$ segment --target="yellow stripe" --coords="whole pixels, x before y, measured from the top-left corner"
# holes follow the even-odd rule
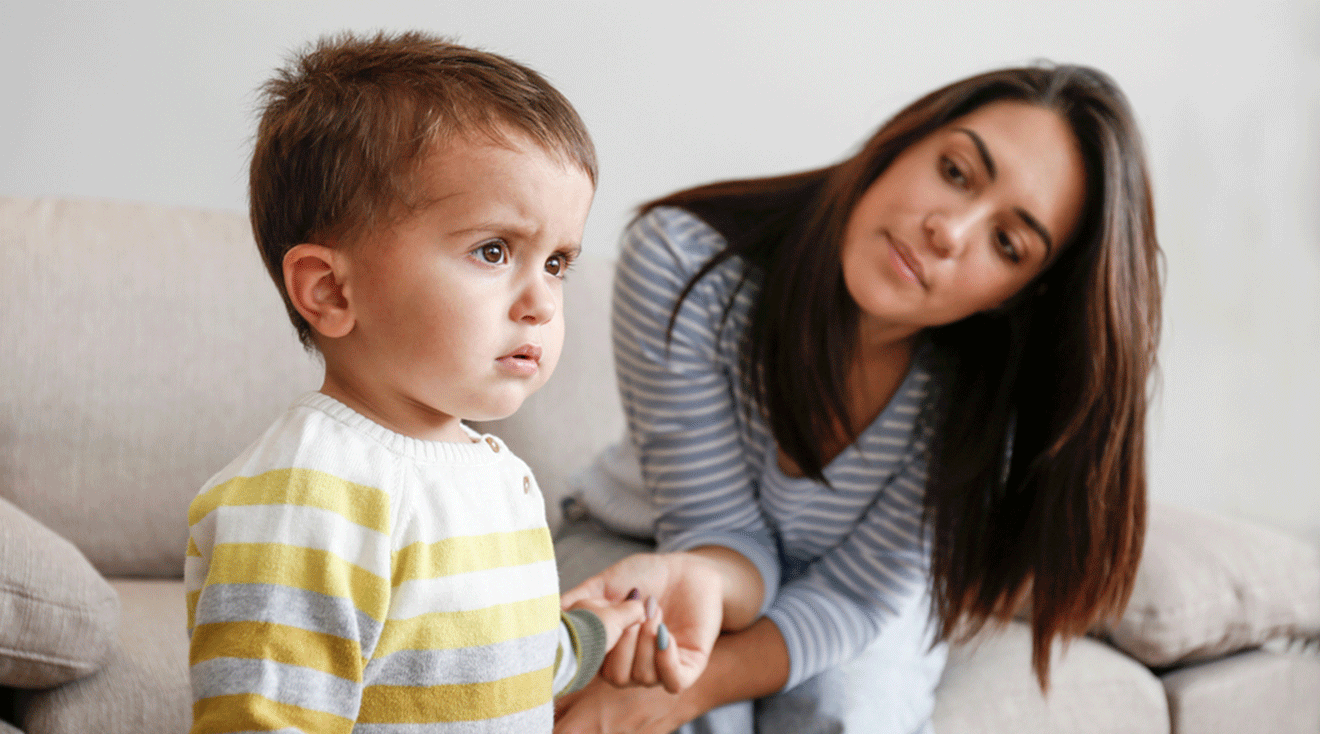
[[[384,492],[375,488],[353,483],[327,473],[307,469],[294,468],[274,470],[252,477],[236,477],[214,487],[194,499],[189,510],[189,524],[195,525],[222,504],[233,506],[279,504],[303,506],[332,511],[361,526],[386,534],[390,533],[389,496]]]
[[[193,538],[190,535],[186,550],[186,556],[191,557],[201,557],[200,551]]]
[[[382,621],[386,615],[390,591],[388,581],[327,551],[275,543],[230,543],[214,547],[205,585],[230,584],[277,584],[351,600],[360,611]]]
[[[403,620],[391,620],[385,626],[373,657],[378,658],[403,650],[436,650],[483,646],[542,633],[556,628],[559,620],[559,598],[556,593],[533,599],[497,605],[477,610],[429,613]]]
[[[356,682],[362,682],[363,661],[357,641],[274,623],[245,621],[204,624],[194,629],[190,649],[190,665],[217,658],[262,659],[315,670]]]
[[[193,734],[206,732],[257,731],[272,731],[284,728],[292,728],[302,731],[334,734],[351,732],[355,722],[343,717],[328,713],[277,702],[256,694],[234,694],[203,699],[193,704]]]
[[[517,566],[554,559],[553,544],[547,527],[539,527],[525,530],[450,538],[436,543],[414,543],[395,553],[392,583],[397,586],[405,581],[443,577],[462,573]]]
[[[188,592],[186,595],[187,619],[187,630],[191,633],[195,625],[195,616],[197,603],[201,592],[200,591]]]
[[[414,724],[484,720],[528,710],[550,702],[553,676],[550,667],[491,682],[445,685],[422,688],[403,686],[373,686],[365,688],[358,722],[369,724]]]

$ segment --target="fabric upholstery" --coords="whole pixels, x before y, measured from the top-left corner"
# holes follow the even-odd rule
[[[112,582],[123,603],[123,621],[114,649],[104,668],[94,675],[54,689],[31,692],[20,702],[19,725],[28,734],[183,734],[191,726],[191,697],[187,667],[188,655],[183,582],[161,580],[120,580]]]
[[[0,498],[0,685],[24,688],[39,688],[57,685],[94,673],[103,663],[110,650],[119,622],[119,599],[108,583],[98,574],[75,547],[8,502]]]
[[[319,369],[301,349],[275,289],[260,262],[244,214],[102,201],[0,199],[0,406],[0,494],[78,546],[97,569],[108,575],[181,576],[187,532],[186,507],[204,481],[227,463],[300,394],[319,385]]]
[[[1254,650],[1211,662],[1187,666],[1162,676],[1168,695],[1173,734],[1241,734],[1245,732],[1269,732],[1273,734],[1314,734],[1320,731],[1320,658],[1313,654]]]
[[[1168,505],[1151,506],[1146,544],[1131,600],[1120,621],[1108,630],[1112,643],[1153,668],[1210,658],[1263,644],[1274,637],[1320,637],[1320,549],[1273,530],[1226,517]]]
[[[1056,732],[1107,734],[1160,734],[1169,732],[1165,694],[1159,680],[1145,668],[1101,642],[1090,638],[1075,639],[1065,651],[1055,646],[1048,696],[1042,694],[1030,665],[1031,645],[1029,626],[1014,621],[1000,632],[986,631],[968,644],[952,646],[944,676],[938,690],[933,722],[937,734],[1048,734]]]

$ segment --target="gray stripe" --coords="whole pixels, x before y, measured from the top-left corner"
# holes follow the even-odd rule
[[[381,623],[356,609],[349,599],[273,584],[220,584],[206,587],[199,598],[196,610],[196,624],[251,621],[280,624],[357,641],[363,646],[363,655],[369,657],[381,631]]]
[[[548,703],[538,707],[497,718],[479,721],[443,722],[420,724],[357,724],[353,730],[353,734],[524,734],[528,732],[550,732],[553,727],[553,705]]]
[[[368,663],[365,676],[368,685],[426,686],[487,682],[550,667],[554,664],[556,649],[558,645],[558,627],[551,631],[485,646],[440,650],[408,650],[396,652]]]
[[[241,694],[257,694],[274,701],[329,713],[349,719],[356,719],[361,696],[361,688],[357,683],[321,672],[297,666],[282,664],[267,659],[215,658],[191,666],[191,677],[194,700],[219,696]]]

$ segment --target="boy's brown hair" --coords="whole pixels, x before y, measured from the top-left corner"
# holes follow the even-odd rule
[[[424,203],[413,193],[415,173],[430,153],[454,136],[482,136],[496,144],[508,143],[508,131],[516,131],[582,169],[595,185],[597,169],[594,147],[582,121],[568,100],[537,72],[499,55],[466,47],[419,32],[363,37],[348,33],[323,38],[295,57],[261,88],[261,111],[249,178],[250,219],[258,247],[304,346],[314,348],[310,326],[292,305],[284,284],[283,258],[290,249],[300,243],[349,244],[369,230],[390,225],[394,218]]]

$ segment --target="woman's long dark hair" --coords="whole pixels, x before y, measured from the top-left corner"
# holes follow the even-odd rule
[[[689,210],[723,234],[729,245],[692,277],[678,302],[712,269],[734,256],[763,279],[744,344],[748,380],[779,447],[806,475],[823,482],[823,437],[837,436],[840,425],[854,438],[845,403],[846,377],[856,346],[859,311],[843,284],[839,249],[849,214],[865,190],[909,144],[992,101],[1018,101],[1054,110],[1069,122],[1085,160],[1086,200],[1075,235],[1050,267],[1003,307],[925,332],[937,348],[938,423],[924,505],[932,547],[932,603],[943,639],[963,639],[993,620],[1007,620],[1024,601],[1030,600],[1034,667],[1042,687],[1047,687],[1052,642],[1084,633],[1096,620],[1120,613],[1131,592],[1145,530],[1145,417],[1160,325],[1159,251],[1142,144],[1126,98],[1109,77],[1095,69],[1073,66],[1038,66],[989,72],[953,83],[914,102],[879,129],[855,155],[834,166],[780,177],[722,182],[677,192],[641,207],[676,206]]]

